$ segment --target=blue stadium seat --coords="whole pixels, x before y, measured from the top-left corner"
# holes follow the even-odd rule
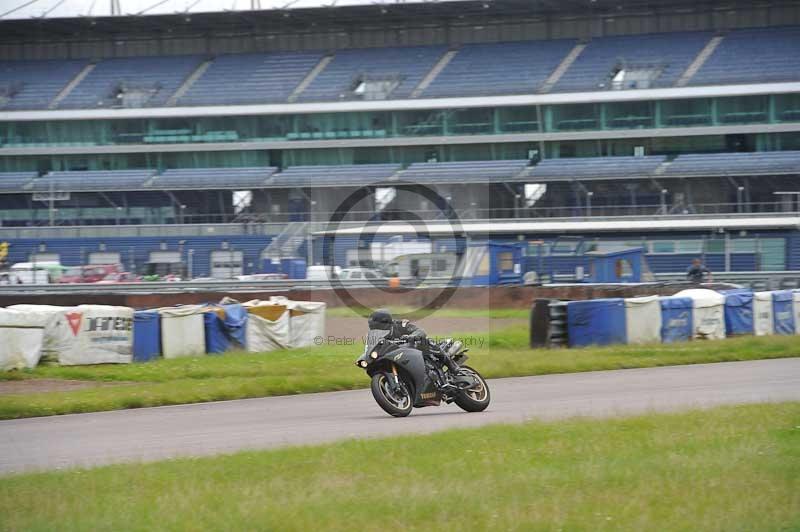
[[[298,101],[333,101],[347,99],[359,99],[353,92],[354,86],[361,75],[373,79],[396,79],[399,83],[389,96],[389,99],[407,98],[420,82],[446,51],[445,46],[419,46],[415,47],[404,47],[338,50],[333,59],[305,90],[299,97]]]
[[[529,41],[498,43],[472,44],[464,45],[428,88],[423,92],[422,97],[477,96],[534,93],[576,44],[575,40],[555,40],[551,41]]]
[[[660,165],[666,160],[666,156],[646,156],[642,157],[626,156],[618,157],[583,157],[548,159],[542,161],[531,169],[528,175],[536,181],[546,181],[577,180],[641,178],[651,176]]]
[[[714,52],[690,81],[690,85],[700,85],[794,81],[800,79],[800,27],[792,27],[776,28],[767,28],[735,30],[728,33]]]
[[[217,57],[202,76],[196,80],[184,96],[179,99],[179,105],[225,105],[285,102],[294,90],[311,70],[322,58],[322,52],[277,52],[272,53],[238,54],[222,55]]]
[[[615,68],[622,65],[632,66],[640,68],[653,67],[661,69],[661,73],[650,86],[657,87],[669,87],[673,85],[713,35],[708,32],[686,32],[604,37],[591,40],[583,51],[550,91],[561,92],[607,90],[611,88],[612,75]]]
[[[165,105],[170,96],[179,88],[182,83],[194,70],[201,60],[201,56],[155,56],[153,57],[131,57],[106,59],[99,62],[95,67],[59,104],[59,108],[80,108],[119,107],[121,103],[114,92],[122,83],[132,88],[148,91],[153,94],[144,102],[147,107],[161,106]]]
[[[198,168],[170,169],[165,171],[152,180],[147,188],[172,190],[177,189],[245,189],[262,187],[269,178],[276,172],[277,168],[273,167],[239,167],[235,168]]]
[[[25,186],[38,175],[36,172],[2,172],[0,175],[0,192],[22,192]]]
[[[686,154],[678,156],[665,170],[664,176],[677,177],[740,175],[751,175],[800,174],[800,151],[778,151],[774,152],[730,153]]]
[[[10,92],[12,96],[4,106],[0,103],[0,108],[10,110],[33,109],[45,109],[58,94],[81,70],[86,64],[87,60],[41,60],[37,61],[0,61],[0,88],[5,92]]]
[[[107,170],[85,171],[53,171],[33,181],[31,190],[40,192],[49,191],[78,192],[83,191],[104,191],[139,190],[146,181],[155,174],[155,170],[143,169],[141,170]]]
[[[360,165],[311,166],[294,166],[286,168],[280,173],[274,176],[273,185],[278,186],[290,187],[305,186],[356,186],[367,185],[382,181],[386,181],[400,170],[401,164],[362,164]]]
[[[528,164],[528,160],[495,160],[491,161],[468,161],[437,163],[414,163],[399,175],[400,181],[407,181],[425,183],[476,183],[503,182],[511,180],[523,172]]]

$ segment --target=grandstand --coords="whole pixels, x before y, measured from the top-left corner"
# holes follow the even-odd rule
[[[613,216],[697,218],[724,215],[743,220],[741,229],[670,231],[633,228],[613,234],[590,228],[578,235],[585,242],[644,242],[654,270],[669,271],[693,254],[718,254],[714,269],[800,270],[795,232],[786,226],[749,229],[744,220],[765,216],[793,216],[798,212],[800,163],[800,8],[795,2],[775,0],[757,4],[734,0],[722,7],[712,2],[656,1],[611,2],[494,0],[253,11],[245,18],[232,13],[0,21],[0,238],[11,243],[10,261],[24,261],[35,253],[59,253],[66,264],[79,264],[100,247],[132,257],[123,261],[139,270],[153,251],[192,252],[196,275],[210,275],[211,252],[242,247],[242,273],[259,272],[280,241],[280,254],[319,260],[320,253],[306,244],[352,193],[362,187],[381,191],[380,200],[358,203],[346,221],[393,220],[404,211],[432,221],[455,213],[467,220],[600,219]],[[553,236],[533,230],[510,236],[484,231],[480,237],[553,242]],[[64,235],[80,239],[84,254],[70,253]],[[441,201],[421,192],[435,189]],[[347,266],[346,252],[335,259]]]

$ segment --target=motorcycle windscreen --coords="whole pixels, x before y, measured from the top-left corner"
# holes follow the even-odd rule
[[[367,334],[365,346],[365,353],[370,352],[379,341],[387,336],[391,332],[390,330],[374,329],[370,329]]]

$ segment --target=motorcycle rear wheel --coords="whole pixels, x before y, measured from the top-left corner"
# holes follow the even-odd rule
[[[394,377],[390,374],[381,372],[372,376],[371,385],[371,391],[375,400],[382,409],[389,414],[395,417],[405,417],[409,415],[413,408],[413,398],[409,386],[405,383],[403,378],[400,376],[400,386],[402,391],[399,393],[394,391],[389,380]]]
[[[473,376],[478,381],[478,385],[468,390],[459,391],[454,397],[454,401],[459,407],[468,412],[479,412],[483,411],[489,406],[491,398],[488,385],[483,377],[475,370],[467,366],[462,366],[460,370]]]

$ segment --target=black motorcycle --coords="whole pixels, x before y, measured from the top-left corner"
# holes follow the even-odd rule
[[[440,344],[430,343],[429,349],[438,349],[456,363],[458,370],[453,373],[430,357],[426,357],[414,344],[402,339],[389,339],[387,330],[370,330],[365,343],[365,351],[356,361],[356,365],[364,370],[371,378],[371,391],[378,405],[389,414],[396,417],[407,417],[414,407],[439,406],[443,400],[447,404],[454,402],[466,412],[479,412],[485,410],[490,402],[490,392],[485,379],[475,370],[463,364],[468,358],[461,342],[449,340]]]

